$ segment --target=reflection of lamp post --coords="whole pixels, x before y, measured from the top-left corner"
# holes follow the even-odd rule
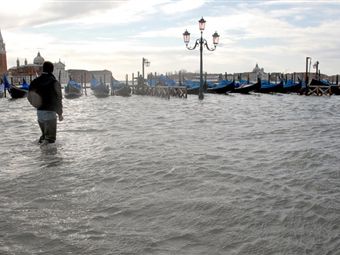
[[[202,17],[199,21],[199,28],[201,32],[201,36],[200,38],[196,40],[195,44],[193,47],[189,47],[188,44],[190,40],[190,33],[186,30],[183,34],[183,38],[186,45],[187,49],[192,50],[194,50],[199,44],[200,46],[200,82],[199,95],[199,99],[203,99],[204,98],[203,91],[203,46],[204,46],[210,51],[214,51],[219,41],[219,36],[217,32],[216,32],[212,35],[213,39],[214,48],[210,49],[207,42],[203,37],[203,30],[205,29],[205,25],[206,21]]]
[[[142,59],[142,70],[143,84],[145,79],[144,76],[144,66],[149,67],[150,63],[147,59],[143,58]]]

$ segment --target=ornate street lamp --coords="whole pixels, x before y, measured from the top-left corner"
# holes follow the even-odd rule
[[[143,78],[145,77],[144,74],[144,68],[145,66],[148,67],[150,66],[150,63],[147,59],[143,58],[142,59],[142,70],[143,84],[145,79]]]
[[[188,45],[190,41],[190,33],[186,30],[183,34],[184,43],[186,44],[186,48],[190,50],[194,50],[199,44],[200,46],[200,83],[199,94],[199,98],[201,101],[204,97],[203,92],[203,46],[205,46],[207,50],[212,51],[216,50],[216,46],[219,42],[219,36],[217,32],[216,32],[212,35],[214,48],[210,48],[208,45],[207,41],[203,38],[203,32],[205,28],[205,25],[206,21],[202,18],[198,21],[199,23],[199,29],[201,32],[201,36],[200,38],[196,40],[195,44],[193,47],[189,47]]]

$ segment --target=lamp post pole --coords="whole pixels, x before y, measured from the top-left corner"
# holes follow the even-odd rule
[[[203,31],[201,30],[200,47],[200,83],[199,94],[199,98],[201,101],[204,97],[203,92],[204,89],[203,88]]]
[[[143,83],[145,80],[144,71],[144,67],[147,66],[147,68],[150,64],[150,62],[146,59],[143,57],[142,60],[142,71]]]
[[[207,41],[203,38],[203,30],[205,29],[205,25],[206,21],[202,17],[199,21],[199,28],[201,32],[201,36],[200,38],[196,40],[195,44],[193,47],[189,47],[188,44],[190,40],[190,33],[186,30],[183,34],[184,43],[186,44],[186,48],[190,50],[194,50],[199,44],[200,48],[200,77],[199,98],[201,101],[204,97],[203,90],[203,51],[204,45],[208,51],[214,51],[219,41],[219,36],[217,32],[216,32],[212,35],[213,39],[214,48],[209,48]]]
[[[305,94],[308,95],[309,89],[309,66],[311,62],[311,57],[306,57],[306,72],[305,77],[306,89]]]

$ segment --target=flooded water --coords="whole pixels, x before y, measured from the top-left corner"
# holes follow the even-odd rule
[[[87,254],[91,255],[128,254],[292,254],[339,255],[340,246],[340,97],[309,97],[294,95],[206,95],[202,102],[195,95],[184,99],[165,99],[143,96],[97,98],[91,95],[71,100],[64,99],[65,121],[58,123],[58,142],[54,145],[40,146],[36,143],[41,133],[36,121],[36,112],[25,99],[14,100],[0,99],[0,119],[2,134],[0,142],[0,255],[45,254]]]

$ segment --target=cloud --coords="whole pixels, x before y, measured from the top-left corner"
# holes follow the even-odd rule
[[[179,1],[169,1],[169,3],[165,4],[162,6],[160,6],[160,10],[165,14],[170,15],[174,15],[174,14],[178,15],[178,13],[188,12],[203,6],[206,2],[207,1],[201,0],[194,0],[196,1],[188,0],[181,0]]]
[[[118,77],[124,78],[125,74],[140,70],[142,56],[152,61],[148,71],[164,72],[182,69],[194,71],[199,69],[199,52],[186,50],[182,37],[183,30],[188,29],[192,38],[191,45],[199,36],[198,21],[202,14],[207,21],[203,35],[211,46],[213,32],[217,31],[220,35],[220,43],[214,52],[204,51],[204,70],[211,72],[235,72],[250,71],[257,62],[268,71],[291,70],[296,71],[304,69],[304,60],[307,55],[319,60],[326,72],[335,73],[339,65],[340,39],[337,35],[340,31],[340,4],[333,1],[314,1],[307,4],[303,1],[226,1],[154,0],[90,1],[82,0],[64,1],[60,0],[32,2],[36,9],[30,8],[26,10],[20,9],[16,12],[4,12],[4,7],[0,11],[1,30],[6,44],[9,62],[14,66],[17,56],[22,60],[26,57],[30,63],[39,49],[45,58],[55,61],[60,59],[66,63],[66,68],[109,69]]]
[[[23,27],[44,26],[55,24],[63,24],[80,20],[84,21],[91,16],[96,17],[100,16],[100,13],[105,13],[109,10],[116,8],[128,2],[127,0],[113,1],[90,1],[78,0],[68,1],[56,0],[52,1],[34,0],[28,1],[12,0],[2,3],[0,11],[0,20],[2,28],[14,28],[19,26]]]

